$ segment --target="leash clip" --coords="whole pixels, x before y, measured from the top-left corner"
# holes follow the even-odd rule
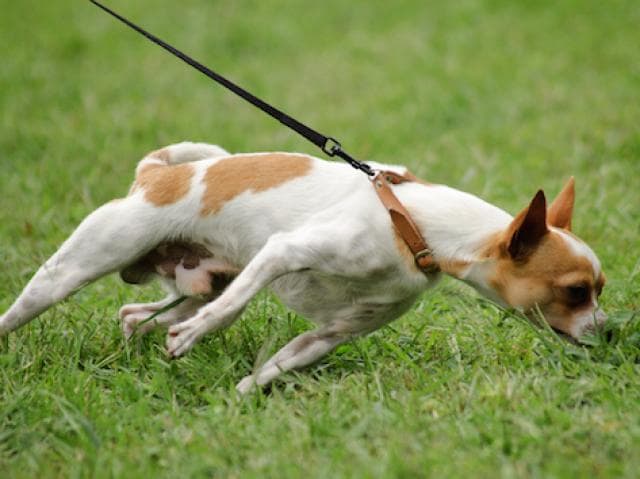
[[[340,142],[335,139],[329,136],[322,147],[322,151],[326,154],[331,157],[335,156],[342,148]]]

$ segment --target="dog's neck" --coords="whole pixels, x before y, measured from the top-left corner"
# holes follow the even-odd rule
[[[434,185],[410,184],[397,189],[397,193],[400,200],[410,212],[411,216],[418,226],[444,272],[469,283],[486,295],[493,298],[492,292],[488,291],[485,282],[486,270],[490,265],[492,247],[514,218],[503,210],[475,196],[446,186]]]

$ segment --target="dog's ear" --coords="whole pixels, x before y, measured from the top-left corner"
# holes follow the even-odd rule
[[[507,251],[512,259],[521,261],[525,259],[536,247],[545,234],[549,231],[546,220],[546,199],[543,191],[539,190],[534,197],[528,206],[516,216],[510,225],[507,231]]]
[[[550,205],[548,213],[548,221],[551,226],[571,230],[571,223],[575,197],[575,182],[574,177],[571,177],[557,196]]]

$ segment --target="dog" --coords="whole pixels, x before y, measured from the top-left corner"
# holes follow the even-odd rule
[[[170,291],[166,298],[156,303],[124,305],[119,311],[126,337],[162,326],[168,328],[167,351],[172,358],[184,355],[205,334],[230,326],[253,297],[266,286],[272,289],[287,306],[319,326],[296,337],[236,386],[240,394],[269,383],[282,373],[311,364],[343,342],[378,329],[406,312],[422,292],[436,284],[443,272],[463,281],[500,306],[515,308],[530,317],[543,317],[552,328],[574,339],[604,323],[606,316],[597,303],[606,280],[599,260],[591,248],[570,231],[575,193],[572,177],[548,208],[542,191],[515,217],[473,195],[445,186],[413,180],[390,186],[429,244],[440,271],[424,274],[396,229],[367,176],[345,165],[295,153],[231,154],[216,145],[184,142],[150,152],[137,166],[135,180],[127,197],[106,203],[86,217],[55,254],[42,265],[17,299],[0,319],[0,335],[9,333],[92,281],[117,270],[128,283],[143,283],[158,275]],[[409,175],[405,167],[370,163],[374,169]],[[180,296],[188,298],[173,309],[162,311]]]

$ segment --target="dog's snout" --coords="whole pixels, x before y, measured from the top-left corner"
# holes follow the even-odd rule
[[[591,319],[588,323],[584,325],[581,335],[588,334],[592,334],[596,333],[600,330],[602,330],[602,328],[607,319],[607,315],[601,309],[597,309],[597,310],[593,312]]]
[[[607,319],[607,315],[606,314],[603,310],[599,309],[595,311],[595,320],[597,325],[601,325],[604,324]]]

